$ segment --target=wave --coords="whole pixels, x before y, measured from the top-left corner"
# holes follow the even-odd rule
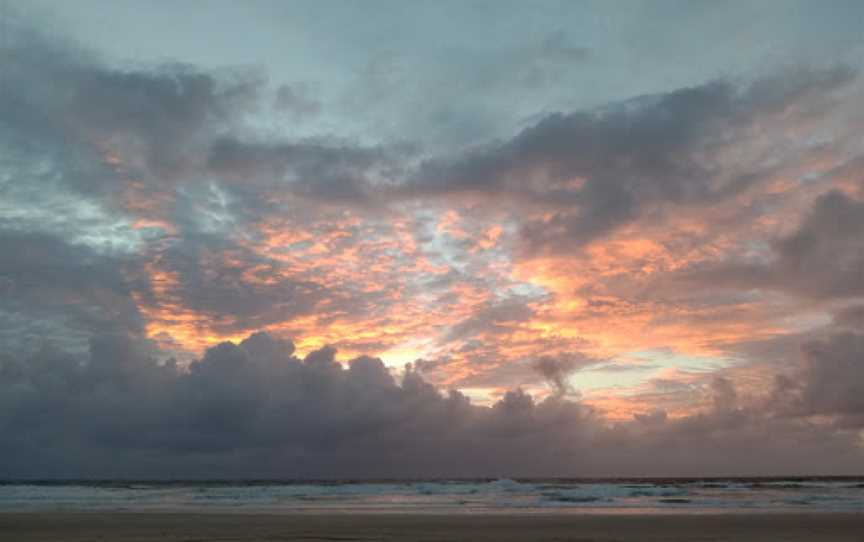
[[[366,482],[208,482],[187,482],[11,483],[0,485],[0,509],[24,509],[105,510],[119,509],[223,510],[227,509],[296,511],[313,510],[385,510],[417,513],[427,511],[482,512],[501,510],[537,510],[568,512],[595,508],[610,509],[676,510],[683,507],[689,510],[807,509],[817,511],[864,510],[864,481],[739,480],[633,482],[590,482],[570,480],[519,480],[503,479]]]

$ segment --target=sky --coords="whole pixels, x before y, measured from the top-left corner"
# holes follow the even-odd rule
[[[0,457],[0,477],[157,477],[688,476],[767,474],[862,474],[864,463],[864,87],[864,4],[857,1],[402,2],[6,0],[0,3]]]

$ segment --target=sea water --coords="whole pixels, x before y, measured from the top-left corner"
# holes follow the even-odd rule
[[[852,478],[762,479],[581,480],[569,479],[535,480],[486,480],[335,481],[0,481],[0,511],[86,511],[295,512],[514,513],[616,513],[678,513],[770,511],[844,512],[864,511],[864,479]]]

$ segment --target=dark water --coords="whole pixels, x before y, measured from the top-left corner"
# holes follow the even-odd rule
[[[864,478],[840,478],[608,479],[559,479],[318,481],[0,481],[0,511],[25,510],[118,510],[141,511],[351,512],[460,513],[530,512],[577,513],[622,511],[628,513],[786,511],[833,512],[864,511]]]

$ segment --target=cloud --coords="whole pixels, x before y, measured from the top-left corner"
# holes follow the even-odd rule
[[[510,330],[509,325],[530,320],[534,315],[532,309],[521,300],[516,299],[496,304],[492,304],[476,309],[470,317],[454,325],[443,340],[447,342],[459,339],[469,338],[478,335],[494,335],[498,333],[506,333]]]
[[[301,121],[308,117],[310,117],[320,114],[323,104],[312,96],[313,90],[309,85],[302,83],[296,83],[292,85],[285,84],[280,86],[277,90],[274,105],[277,110],[289,113],[295,121]]]
[[[9,474],[46,475],[139,475],[269,476],[689,473],[800,470],[840,472],[860,464],[858,381],[863,209],[857,168],[856,117],[856,73],[850,69],[792,70],[746,83],[723,79],[650,94],[588,110],[532,108],[527,127],[512,97],[562,85],[564,70],[581,69],[606,53],[577,44],[566,32],[538,33],[520,46],[458,56],[455,64],[420,80],[415,94],[403,57],[384,53],[360,76],[369,95],[358,95],[349,116],[364,117],[364,98],[377,100],[372,116],[391,145],[360,143],[351,131],[300,138],[270,123],[274,97],[282,119],[330,127],[333,105],[302,82],[273,88],[259,68],[208,69],[181,63],[121,64],[24,24],[14,24],[1,47],[6,63],[0,105],[0,337],[4,358],[0,383],[0,448]],[[730,351],[754,364],[768,358],[780,366],[775,406],[764,406],[732,376],[708,371],[686,382],[647,366],[644,377],[655,393],[678,398],[615,413],[635,420],[612,424],[568,386],[568,375],[591,362],[641,351],[658,352],[657,363],[718,367]],[[443,393],[424,379],[474,388],[498,401],[478,407],[457,391]],[[393,360],[427,356],[397,382],[375,353]],[[818,337],[791,332],[834,314],[834,328]],[[542,377],[555,393],[540,401],[518,386],[536,385]],[[803,366],[787,354],[804,341]],[[344,367],[330,343],[355,359]],[[613,401],[634,390],[606,388]],[[192,364],[164,361],[169,350]],[[396,94],[401,106],[378,98]]]
[[[183,328],[176,340],[188,343],[192,335],[232,334],[308,314],[326,294],[336,310],[348,308],[346,289],[323,285],[321,274],[310,280],[259,247],[269,239],[258,229],[271,218],[290,215],[292,228],[309,231],[316,223],[344,221],[343,210],[377,206],[367,195],[370,176],[386,177],[384,170],[395,163],[387,152],[323,138],[293,142],[264,136],[250,125],[250,119],[262,106],[268,83],[259,70],[242,68],[207,70],[180,63],[145,64],[115,63],[58,36],[42,31],[23,17],[10,22],[1,47],[7,62],[0,99],[0,151],[4,156],[4,171],[0,175],[0,235],[10,251],[23,251],[24,256],[3,266],[3,289],[14,288],[17,297],[6,297],[5,319],[17,315],[16,328],[48,318],[52,327],[69,327],[68,334],[108,332],[122,324],[156,335]],[[21,302],[26,282],[31,300],[40,297],[38,303]],[[53,252],[58,256],[41,263],[34,256]],[[356,294],[352,309],[361,310],[363,303]],[[61,293],[48,303],[50,292]]]
[[[568,381],[568,378],[577,370],[586,363],[586,360],[578,360],[572,357],[552,358],[554,357],[544,356],[534,361],[531,366],[545,381],[553,387],[556,396],[563,397],[576,394],[578,393]]]
[[[74,170],[75,162],[65,157],[72,153],[97,164],[120,159],[132,175],[156,183],[192,177],[200,156],[200,148],[208,139],[240,122],[253,105],[263,81],[255,72],[229,71],[219,75],[205,73],[192,67],[179,64],[133,69],[113,67],[95,55],[57,37],[49,37],[25,24],[11,25],[3,49],[9,62],[4,80],[3,118],[14,130],[19,145],[52,142],[56,147],[50,150],[55,159],[66,160],[69,168]],[[66,180],[87,191],[114,189],[103,176],[80,175]]]
[[[718,376],[712,379],[710,386],[715,410],[721,412],[734,410],[738,404],[738,395],[733,383],[727,378]]]
[[[720,287],[744,289],[763,288],[780,291],[811,299],[836,300],[852,299],[864,295],[864,283],[861,279],[864,264],[864,203],[839,191],[830,191],[816,198],[793,234],[771,241],[769,257],[758,263],[746,263],[735,261],[705,264],[701,263],[681,273],[683,279],[692,283],[709,284]]]
[[[864,347],[864,335],[848,332],[839,332],[822,339],[805,342],[801,347],[801,363],[799,371],[790,375],[786,374],[778,377],[775,392],[783,405],[794,414],[804,416],[818,415],[837,416],[851,420],[858,419],[858,425],[864,418]]]
[[[854,305],[852,306],[846,307],[837,312],[834,316],[833,322],[837,327],[846,328],[850,330],[859,329],[864,329],[864,305]]]
[[[152,284],[140,288],[142,302],[157,304],[171,300],[185,309],[212,321],[214,330],[233,331],[261,327],[299,315],[310,313],[326,294],[320,284],[281,273],[277,262],[257,254],[243,246],[223,237],[198,237],[190,235],[156,255],[157,271],[165,276],[159,283],[160,292],[154,292]]]
[[[822,71],[795,72],[742,87],[722,80],[656,95],[640,97],[593,111],[550,114],[507,141],[473,149],[457,157],[426,161],[406,188],[407,193],[419,196],[458,194],[489,196],[497,202],[516,200],[520,206],[546,211],[543,218],[530,217],[521,224],[525,243],[532,251],[558,251],[582,245],[640,217],[650,209],[675,205],[717,204],[767,176],[767,171],[739,170],[727,163],[721,168],[715,157],[730,145],[733,134],[742,133],[760,119],[781,112],[852,82],[856,74],[845,68]]]
[[[10,319],[0,332],[0,340],[7,351],[30,350],[50,337],[61,342],[71,342],[83,346],[90,335],[109,332],[140,333],[143,329],[142,316],[132,296],[132,289],[123,271],[134,260],[126,254],[103,254],[83,245],[69,244],[54,236],[37,233],[11,232],[0,230],[0,312]],[[18,327],[29,321],[31,326]]]
[[[777,259],[772,265],[776,278],[776,284],[798,292],[820,296],[839,298],[864,295],[864,284],[860,277],[864,271],[864,202],[858,201],[838,192],[830,192],[819,197],[797,231],[793,235],[782,240],[776,246]]]
[[[275,191],[289,194],[323,203],[327,202],[361,208],[365,206],[375,206],[373,179],[378,179],[385,187],[394,173],[399,171],[396,152],[381,148],[366,148],[336,140],[330,141],[326,139],[290,142],[245,140],[229,137],[214,139],[208,149],[206,171],[228,181],[237,183],[254,182],[262,192]]]
[[[410,47],[400,46],[387,48],[376,43],[360,65],[354,68],[348,87],[342,90],[341,111],[351,122],[360,124],[360,130],[374,141],[415,141],[431,154],[450,153],[470,145],[500,137],[524,125],[526,120],[549,108],[548,100],[567,102],[574,98],[569,86],[577,83],[586,66],[594,57],[590,48],[581,44],[582,37],[559,29],[551,31],[507,33],[506,39],[494,38],[495,48],[485,44],[449,42],[447,46],[415,56]]]
[[[854,435],[785,418],[776,419],[745,407],[729,409],[725,401],[716,409],[674,421],[662,415],[640,416],[630,424],[607,425],[584,406],[557,396],[538,402],[523,391],[509,391],[492,407],[475,406],[457,390],[442,394],[409,368],[398,384],[379,359],[359,356],[345,367],[334,361],[335,350],[326,348],[297,359],[292,342],[257,332],[238,344],[226,342],[211,348],[185,370],[170,360],[159,362],[152,344],[117,334],[95,338],[84,360],[46,349],[25,360],[5,356],[0,367],[0,449],[8,460],[0,468],[3,476],[174,476],[239,477],[450,476],[511,475],[684,474],[699,472],[845,472],[857,467],[862,451],[854,446]],[[721,399],[734,394],[728,381],[714,386]],[[546,364],[553,376],[560,375],[560,364]],[[687,459],[678,466],[670,458]]]
[[[363,173],[382,160],[380,150],[328,141],[286,142],[263,137],[252,125],[254,115],[262,110],[268,82],[260,70],[245,68],[206,70],[180,63],[117,65],[61,37],[49,36],[23,18],[11,25],[2,49],[9,63],[4,74],[4,89],[0,113],[5,128],[0,142],[13,157],[24,156],[53,165],[58,185],[91,195],[114,196],[116,209],[129,212],[129,197],[161,199],[178,185],[217,181],[228,183],[262,182],[259,191],[294,182],[297,194],[348,200],[362,196]],[[298,85],[280,87],[277,91],[279,106],[300,114],[311,114],[315,107]]]

